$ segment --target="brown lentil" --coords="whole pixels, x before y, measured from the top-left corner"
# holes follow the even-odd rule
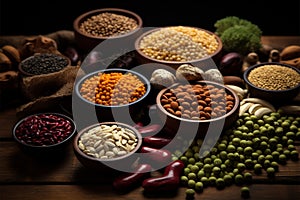
[[[200,59],[209,55],[213,53],[217,50],[219,44],[215,36],[197,28],[181,26],[170,27],[162,28],[147,35],[142,38],[140,42],[139,47],[144,54],[152,58],[160,60],[171,61],[187,61],[191,60]]]
[[[92,16],[80,24],[80,31],[87,34],[94,36],[101,37],[107,37],[116,36],[128,33],[128,32],[132,31],[138,27],[138,24],[136,20],[132,18],[123,15],[112,13],[106,12],[96,15]]]
[[[109,73],[100,73],[85,80],[81,86],[80,93],[82,97],[94,103],[108,106],[111,105],[122,105],[131,103],[141,98],[146,92],[146,88],[143,82],[135,75],[131,73],[123,74],[119,72],[111,72]]]
[[[249,81],[254,85],[261,88],[269,90],[284,90],[292,88],[300,84],[300,75],[298,72],[291,68],[279,65],[273,64],[275,65],[264,65],[256,68],[250,71],[248,77]]]
[[[168,89],[165,93],[161,98],[161,103],[164,108],[170,113],[179,117],[187,119],[200,120],[207,120],[213,118],[217,118],[222,116],[232,110],[235,104],[235,98],[230,94],[226,93],[225,89],[209,84],[205,85],[199,84],[195,84],[193,85],[179,85],[174,88]]]

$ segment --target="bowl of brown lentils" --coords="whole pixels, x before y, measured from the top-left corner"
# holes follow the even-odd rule
[[[250,67],[244,72],[243,77],[251,97],[256,97],[264,99],[271,102],[275,104],[286,104],[293,100],[300,92],[300,71],[298,68],[285,64],[277,62],[263,62]]]
[[[83,13],[74,20],[73,25],[75,40],[80,50],[87,53],[95,47],[100,43],[105,40],[111,39],[116,40],[127,40],[131,38],[134,42],[134,38],[140,33],[140,29],[143,25],[143,22],[140,16],[134,12],[129,10],[118,8],[103,8],[99,9],[93,10]]]
[[[223,46],[220,38],[214,33],[204,29],[196,27],[184,26],[167,26],[169,27],[154,28],[144,32],[141,36],[139,36],[135,42],[135,49],[137,53],[137,58],[140,63],[158,63],[176,69],[181,65],[186,63],[190,63],[198,67],[203,68],[210,66],[212,61],[216,62],[220,57],[221,51]]]
[[[99,121],[117,121],[129,123],[138,119],[139,114],[147,104],[148,97],[151,89],[150,81],[140,73],[132,70],[117,68],[110,68],[88,73],[75,83],[75,94],[74,98],[76,98],[77,107],[79,106],[82,111],[82,115],[85,114],[90,115],[89,110],[95,113]]]
[[[187,134],[191,134],[195,133],[197,138],[203,138],[206,134],[209,128],[215,128],[214,132],[229,128],[235,121],[238,117],[239,107],[239,99],[235,92],[225,85],[211,81],[204,80],[191,83],[176,83],[168,87],[161,90],[156,97],[156,102],[158,113],[160,118],[165,124],[166,133],[175,134],[179,131],[183,131]]]

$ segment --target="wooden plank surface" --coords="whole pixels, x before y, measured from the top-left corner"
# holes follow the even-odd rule
[[[20,199],[24,200],[49,199],[105,199],[109,200],[118,199],[134,200],[139,199],[143,200],[148,199],[185,199],[185,188],[180,188],[178,192],[173,196],[169,196],[165,197],[157,196],[153,198],[145,196],[141,187],[125,195],[116,194],[111,187],[112,174],[95,172],[85,168],[76,158],[71,144],[67,146],[64,152],[59,155],[51,156],[47,155],[40,157],[29,155],[22,151],[13,140],[11,133],[12,127],[17,121],[17,119],[15,107],[9,107],[0,111],[0,200]],[[265,174],[258,176],[254,176],[253,184],[249,185],[251,192],[251,199],[295,199],[300,196],[300,161],[295,162],[290,161],[284,166],[280,166],[279,172],[276,175],[275,179],[267,179]],[[240,187],[234,185],[219,191],[215,188],[205,188],[203,194],[196,194],[196,199],[242,199],[240,196]],[[270,36],[261,38],[265,44],[269,44],[276,48],[281,48],[288,44],[300,44],[300,37]],[[296,147],[300,150],[299,146]]]

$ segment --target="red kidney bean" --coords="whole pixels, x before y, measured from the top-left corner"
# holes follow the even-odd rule
[[[41,115],[36,115],[28,117],[17,127],[15,131],[16,133],[16,137],[21,141],[27,144],[38,146],[47,145],[52,145],[61,142],[71,134],[74,128],[69,120],[61,116],[53,114],[39,114]]]
[[[140,153],[145,153],[145,157],[149,158],[152,161],[160,163],[167,163],[171,161],[172,155],[170,151],[166,149],[158,149],[146,146],[142,146],[140,151],[142,152]]]
[[[171,142],[172,139],[168,138],[159,137],[153,136],[148,136],[143,138],[143,145],[155,148],[162,148]]]
[[[150,177],[152,167],[148,164],[139,164],[136,168],[134,172],[130,173],[126,173],[121,175],[117,177],[113,180],[113,187],[116,191],[124,193],[129,191],[136,187],[140,186],[143,180],[149,177]]]
[[[142,183],[142,186],[146,192],[151,191],[151,192],[162,191],[175,191],[179,188],[180,182],[180,177],[185,165],[184,165],[183,161],[179,160],[176,160],[172,162],[165,168],[163,175],[159,177],[153,177],[145,179]]]
[[[138,125],[137,124],[136,129],[141,133],[143,137],[150,136],[157,134],[162,128],[163,127],[159,124],[153,124],[145,126]]]

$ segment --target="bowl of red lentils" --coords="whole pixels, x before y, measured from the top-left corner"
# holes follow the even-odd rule
[[[117,121],[130,123],[131,121],[137,121],[140,113],[147,104],[148,98],[151,88],[150,81],[140,73],[133,70],[117,68],[107,68],[109,69],[100,70],[87,74],[75,83],[75,96],[79,100],[78,102],[83,112],[87,112],[88,109],[92,108],[95,112],[99,121]]]
[[[135,42],[135,49],[137,53],[137,59],[141,63],[158,63],[176,69],[183,64],[189,63],[201,68],[211,67],[211,61],[217,62],[220,58],[223,45],[221,39],[214,33],[204,29],[196,27],[184,26],[167,26],[169,27],[153,28],[145,32],[139,36]]]
[[[203,80],[191,83],[176,83],[168,87],[161,90],[156,97],[156,103],[159,116],[164,123],[164,127],[167,133],[174,135],[179,131],[183,131],[187,134],[195,134],[195,137],[202,138],[206,135],[208,129],[214,129],[213,133],[220,132],[227,129],[235,122],[238,117],[239,107],[239,99],[235,92],[225,85],[211,81]]]
[[[64,149],[68,144],[73,143],[69,141],[71,141],[77,130],[76,125],[72,118],[62,113],[45,112],[43,113],[38,113],[29,115],[19,120],[14,126],[12,131],[12,135],[15,141],[20,145],[21,149],[36,155],[41,155],[42,157],[46,153],[58,152]]]
[[[125,123],[117,122],[102,122],[90,125],[84,128],[78,132],[73,141],[73,149],[76,156],[82,165],[90,169],[102,171],[106,170],[129,171],[138,160],[137,154],[142,144],[142,137],[138,130],[132,126]]]
[[[76,43],[82,52],[87,53],[103,41],[108,39],[120,41],[121,40],[130,40],[134,41],[140,31],[140,29],[143,25],[143,22],[140,16],[136,13],[132,11],[124,9],[118,8],[102,8],[85,12],[76,18],[73,23],[74,35]]]
[[[264,62],[251,66],[244,72],[243,77],[250,95],[252,97],[256,97],[264,99],[278,105],[281,104],[287,104],[292,101],[294,97],[298,95],[300,91],[300,71],[298,68],[285,64],[278,62]]]

